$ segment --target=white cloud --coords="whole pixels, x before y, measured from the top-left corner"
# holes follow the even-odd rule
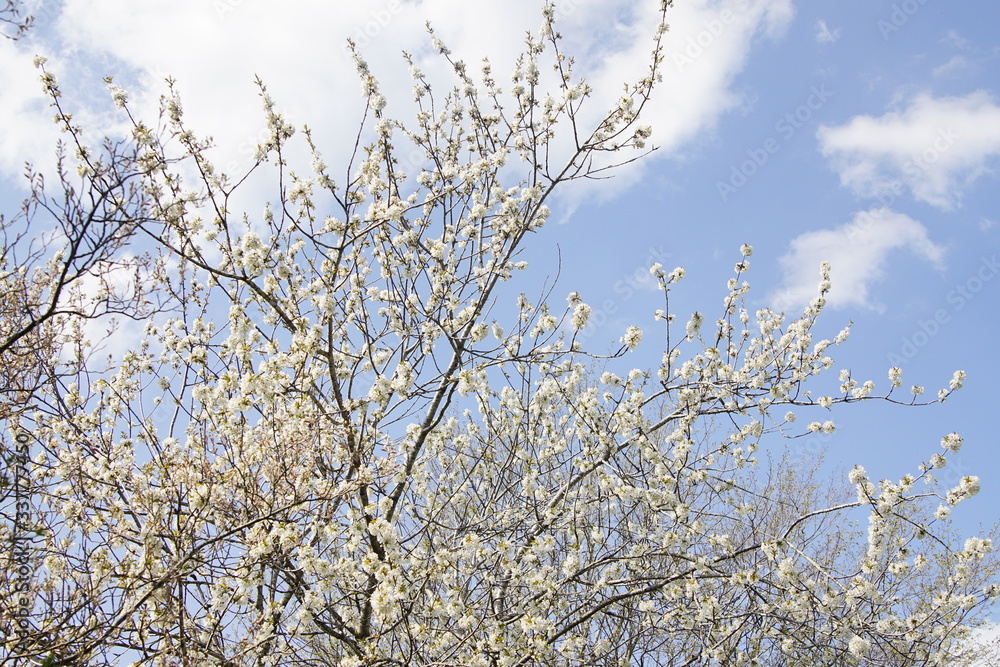
[[[968,40],[960,35],[958,32],[952,29],[947,31],[946,37],[941,40],[942,43],[961,48],[965,48],[968,44]]]
[[[885,208],[857,212],[851,221],[834,229],[820,230],[805,233],[792,240],[790,250],[779,260],[784,274],[782,286],[771,298],[783,309],[805,305],[816,295],[819,281],[819,267],[823,261],[830,261],[832,287],[827,297],[829,305],[835,307],[854,306],[878,310],[882,309],[871,293],[871,287],[884,275],[890,252],[897,249],[905,249],[940,269],[945,249],[931,241],[924,226],[905,215]]]
[[[839,39],[841,31],[838,29],[831,32],[824,20],[819,20],[817,24],[817,32],[815,38],[818,43],[834,43]]]
[[[679,156],[687,143],[713,129],[721,116],[741,106],[745,100],[730,87],[746,63],[755,38],[777,39],[785,32],[795,12],[790,0],[725,0],[710,3],[702,1],[677,3],[668,11],[667,20],[670,27],[664,41],[663,82],[658,86],[644,112],[644,122],[653,127],[650,143],[658,147],[657,159]],[[629,47],[617,52],[605,53],[598,70],[586,76],[597,90],[620,91],[623,72],[640,73],[647,65],[651,43],[647,36],[654,15],[648,14],[624,29]],[[577,189],[565,188],[563,194],[571,201],[580,203],[582,191],[600,198],[612,198],[642,178],[649,160],[633,163],[617,171],[614,182],[590,181],[576,184]],[[599,10],[592,20],[598,24],[602,20]]]
[[[52,121],[53,111],[48,108],[48,100],[42,91],[42,86],[38,79],[39,73],[32,63],[34,55],[26,42],[16,42],[0,37],[0,61],[4,74],[4,81],[0,89],[0,122],[4,128],[17,128],[17,131],[0,131],[0,172],[17,177],[22,173],[25,161],[37,162],[39,155],[51,160],[54,145],[59,136],[59,130]]]
[[[129,253],[125,253],[113,262],[100,262],[72,283],[70,289],[63,292],[60,306],[86,314],[75,321],[88,345],[88,354],[94,354],[99,359],[113,359],[118,363],[125,351],[137,349],[143,337],[147,321],[126,316],[120,313],[127,311],[134,312],[140,301],[145,302],[140,288],[148,287],[154,278],[150,267]],[[65,360],[74,359],[78,353],[76,341],[64,342],[60,355]],[[50,247],[60,247],[66,238],[56,234]],[[170,262],[170,269],[176,269],[176,262]]]
[[[538,0],[509,0],[473,3],[456,0],[385,0],[363,3],[332,3],[316,0],[281,5],[259,0],[86,0],[65,0],[61,14],[43,34],[51,60],[66,73],[66,81],[82,81],[78,95],[66,95],[74,108],[109,104],[100,77],[111,72],[130,93],[130,109],[146,121],[155,118],[167,73],[176,79],[190,127],[198,134],[215,137],[215,160],[223,167],[247,167],[264,122],[253,77],[261,76],[280,109],[297,127],[308,122],[328,163],[350,154],[362,108],[356,72],[344,48],[346,37],[354,37],[382,84],[392,114],[408,118],[411,85],[399,53],[409,50],[427,74],[445,82],[447,64],[431,51],[424,24],[428,19],[453,53],[478,73],[480,59],[489,54],[497,80],[504,86],[527,30],[536,30],[541,22]],[[669,11],[663,83],[646,109],[646,122],[654,127],[652,142],[667,156],[714,124],[720,115],[740,104],[729,84],[746,63],[754,36],[780,37],[793,15],[792,0],[701,0],[681,3]],[[578,74],[584,75],[596,90],[590,111],[608,108],[620,96],[622,82],[642,77],[647,71],[657,4],[630,0],[567,0],[559,5],[557,23],[566,40],[565,50],[579,56]],[[9,174],[24,158],[50,158],[52,143],[39,139],[26,146],[4,137],[2,169]],[[29,98],[19,89],[0,101],[0,123],[22,128],[38,111],[12,106]],[[4,70],[23,72],[37,89],[29,57],[25,56]],[[644,167],[634,164],[622,174],[625,181],[637,180]],[[607,195],[624,190],[621,178],[611,186],[598,184]],[[111,116],[101,117],[100,134],[113,127]],[[582,120],[595,122],[594,112]]]
[[[970,66],[968,59],[960,55],[956,55],[943,64],[934,68],[931,73],[936,77],[948,77],[959,74],[964,70],[967,70]]]
[[[673,151],[707,128],[711,128],[722,114],[740,105],[741,98],[730,90],[730,85],[747,61],[753,40],[759,32],[773,39],[781,35],[792,18],[793,10],[790,2],[766,0],[730,0],[716,3],[696,2],[679,3],[667,14],[670,27],[665,43],[664,83],[655,93],[650,115],[654,128],[653,141],[667,151]],[[608,85],[623,70],[615,63],[609,63],[601,75]],[[633,55],[632,71],[639,66],[647,48]]]
[[[863,197],[880,197],[893,190],[898,194],[907,188],[915,198],[946,210],[960,204],[964,189],[988,170],[990,160],[1000,154],[1000,108],[985,91],[977,91],[963,97],[933,97],[925,93],[914,97],[904,109],[887,113],[879,117],[861,115],[840,126],[823,126],[817,131],[822,151],[840,175],[841,183]]]

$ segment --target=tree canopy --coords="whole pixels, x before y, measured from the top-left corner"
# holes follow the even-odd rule
[[[976,476],[944,489],[933,478],[963,442],[956,432],[934,438],[921,465],[895,480],[874,480],[858,465],[843,480],[781,455],[781,441],[835,429],[833,421],[808,421],[822,409],[874,401],[920,406],[947,399],[966,379],[958,370],[933,399],[905,391],[898,367],[874,382],[841,371],[839,393],[817,396],[812,380],[834,368],[831,351],[849,337],[813,340],[830,285],[828,266],[817,267],[817,295],[801,314],[747,310],[752,247],[740,247],[717,309],[680,318],[670,307],[670,291],[683,289],[684,269],[653,264],[663,360],[654,368],[631,368],[628,359],[647,333],[629,326],[611,356],[580,342],[592,310],[580,294],[519,284],[520,250],[548,220],[553,193],[570,181],[601,176],[649,149],[641,112],[659,80],[669,1],[661,3],[647,69],[589,126],[591,90],[562,51],[551,4],[503,87],[487,63],[475,72],[431,33],[434,46],[453,72],[454,86],[442,92],[409,60],[415,118],[397,118],[360,52],[354,51],[365,112],[354,154],[326,160],[308,129],[291,126],[259,80],[267,136],[246,173],[224,173],[211,160],[211,143],[186,125],[181,98],[171,86],[158,119],[133,118],[125,91],[108,82],[132,135],[91,148],[62,104],[57,82],[40,58],[37,65],[67,139],[55,189],[36,176],[22,212],[4,220],[3,414],[9,426],[3,531],[14,547],[0,579],[17,594],[3,600],[5,664],[296,665],[944,665],[972,657],[961,640],[998,593],[990,538],[957,539],[948,526],[950,509],[979,490]],[[104,367],[82,322],[118,316],[147,322],[143,338]],[[239,209],[248,183],[267,203],[259,215]],[[296,164],[295,141],[308,148],[309,164]],[[30,464],[17,443],[30,442]]]

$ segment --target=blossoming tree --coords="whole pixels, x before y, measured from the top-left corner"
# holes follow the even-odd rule
[[[757,460],[761,442],[834,429],[832,422],[798,425],[795,414],[872,399],[903,403],[899,369],[891,369],[884,392],[843,372],[838,395],[813,396],[809,381],[834,366],[828,349],[846,339],[813,341],[812,330],[830,288],[825,269],[815,300],[797,317],[744,307],[751,250],[745,245],[716,319],[675,320],[666,298],[684,273],[650,267],[663,292],[665,344],[658,368],[626,370],[644,332],[631,327],[601,374],[577,338],[591,310],[575,291],[558,307],[538,295],[513,293],[520,247],[548,218],[547,203],[559,186],[631,158],[651,134],[638,118],[658,78],[665,23],[656,31],[650,68],[592,128],[580,113],[591,92],[562,53],[548,5],[540,32],[529,40],[505,91],[486,64],[476,75],[434,38],[458,83],[441,96],[411,61],[417,117],[410,125],[395,118],[361,56],[356,57],[367,113],[356,154],[330,170],[307,131],[301,133],[313,156],[309,175],[289,167],[295,135],[261,84],[269,134],[249,175],[225,175],[210,163],[207,144],[187,128],[178,96],[166,96],[159,125],[133,124],[145,211],[135,227],[162,255],[156,293],[171,315],[151,319],[143,339],[110,374],[79,364],[74,377],[52,376],[41,394],[9,420],[34,439],[31,625],[25,639],[7,638],[6,658],[69,664],[130,662],[155,665],[937,665],[959,656],[965,627],[996,595],[989,539],[954,540],[946,528],[948,510],[979,489],[977,477],[940,489],[932,475],[962,443],[955,433],[912,474],[875,483],[857,466],[846,481],[822,481],[813,467]],[[260,217],[234,213],[240,182],[273,175],[271,198]],[[958,371],[937,400],[960,388],[965,375]],[[867,516],[867,532],[846,530],[848,520]],[[113,88],[114,101],[128,110],[125,91]]]

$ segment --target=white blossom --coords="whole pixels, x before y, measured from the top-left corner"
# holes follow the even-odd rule
[[[946,451],[957,452],[960,450],[963,443],[963,438],[958,433],[952,432],[944,437],[941,441],[941,445]],[[934,467],[940,467],[939,465]]]
[[[871,648],[871,642],[859,636],[855,635],[850,640],[848,646],[849,652],[856,657],[863,658]]]
[[[633,326],[629,326],[626,332],[621,339],[621,342],[627,347],[631,349],[636,347],[641,343],[643,332],[639,327]]]
[[[571,325],[574,330],[578,331],[585,328],[587,325],[591,311],[590,306],[584,303],[577,303],[574,309],[571,320]]]
[[[966,377],[965,371],[959,370],[954,372],[953,376],[949,383],[949,388],[952,390],[956,390],[961,388]]]

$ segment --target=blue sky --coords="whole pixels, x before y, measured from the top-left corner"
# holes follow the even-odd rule
[[[837,365],[885,389],[889,365],[904,368],[904,385],[926,385],[929,396],[945,386],[956,368],[968,371],[966,386],[945,404],[921,409],[884,405],[847,406],[831,415],[839,429],[827,442],[830,462],[847,467],[862,462],[875,477],[900,477],[936,451],[941,437],[954,429],[966,438],[965,447],[942,476],[981,475],[983,492],[953,515],[965,533],[1000,519],[1000,455],[996,429],[997,326],[1000,307],[1000,50],[1000,5],[995,3],[750,0],[675,1],[666,42],[665,81],[647,110],[658,152],[613,180],[575,189],[556,203],[556,219],[526,252],[535,278],[554,274],[561,256],[560,294],[578,290],[606,322],[590,336],[596,347],[610,347],[629,323],[652,328],[652,312],[662,305],[646,270],[653,261],[686,267],[689,276],[670,296],[681,318],[698,309],[713,321],[742,243],[753,244],[751,304],[794,310],[815,293],[820,261],[831,260],[834,285],[822,329],[830,337],[852,320],[854,336],[834,354]],[[116,132],[123,122],[104,91],[103,76],[110,75],[129,91],[130,107],[139,117],[153,118],[165,74],[175,77],[191,127],[216,138],[218,162],[245,169],[264,122],[252,76],[260,74],[283,111],[296,126],[310,124],[329,163],[348,149],[363,105],[343,40],[352,35],[382,81],[390,110],[405,116],[410,84],[399,51],[409,49],[431,76],[439,72],[422,25],[428,18],[456,55],[472,63],[489,54],[498,74],[508,70],[527,30],[539,25],[537,0],[320,2],[71,0],[36,4],[37,30],[19,43],[0,40],[0,127],[0,207],[12,213],[21,197],[23,162],[50,170],[56,133],[31,61],[35,54],[46,54],[77,120],[96,136]],[[594,108],[616,97],[622,82],[642,74],[655,2],[571,0],[557,14],[571,52],[579,54],[580,68],[595,88]]]

